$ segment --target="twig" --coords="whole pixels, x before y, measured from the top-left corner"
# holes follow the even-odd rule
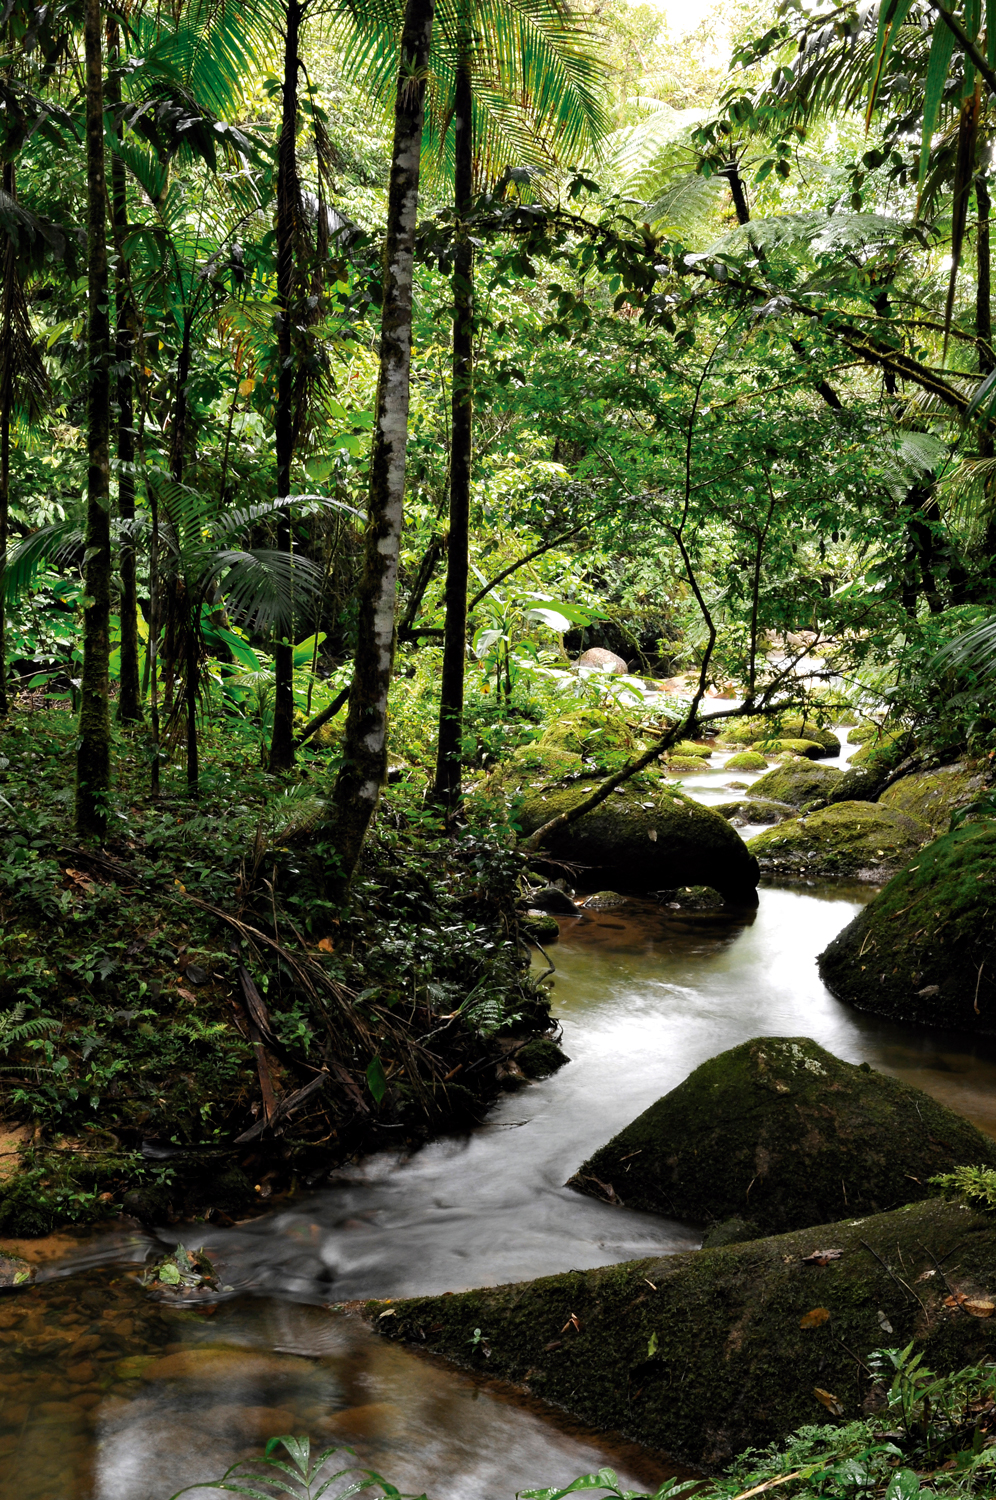
[[[863,1238],[859,1243],[875,1257],[894,1281],[911,1296],[916,1300],[922,1310],[926,1315],[926,1309],[921,1299],[892,1269],[884,1260]]]

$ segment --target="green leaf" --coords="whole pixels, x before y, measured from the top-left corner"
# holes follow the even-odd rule
[[[366,1076],[369,1089],[376,1103],[380,1104],[386,1092],[387,1086],[387,1080],[383,1065],[379,1056],[375,1056],[368,1065],[366,1071]]]
[[[872,80],[866,117],[866,129],[870,123],[881,79],[893,47],[895,38],[906,17],[911,5],[911,0],[889,0],[881,8],[880,12],[875,64],[875,68]]]
[[[920,195],[926,175],[932,139],[952,55],[954,36],[949,27],[938,18],[935,23],[925,82],[923,109],[923,129],[918,182],[918,208]]]
[[[158,1280],[167,1285],[179,1285],[180,1281],[180,1273],[176,1265],[168,1261],[161,1266],[158,1272]]]

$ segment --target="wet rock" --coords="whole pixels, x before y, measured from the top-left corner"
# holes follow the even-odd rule
[[[614,885],[636,891],[688,884],[708,884],[720,891],[727,900],[756,904],[757,867],[742,840],[723,818],[675,789],[648,778],[634,777],[574,824],[557,829],[545,842],[545,850],[554,858],[597,871]],[[577,805],[593,788],[589,781],[564,788],[526,794],[517,818],[526,837],[547,821]]]
[[[725,904],[722,895],[716,890],[706,885],[693,885],[660,890],[653,893],[663,905],[692,911],[711,910],[720,908]]]
[[[996,1166],[996,1143],[960,1116],[912,1086],[866,1067],[843,1062],[808,1038],[758,1038],[711,1058],[630,1124],[581,1166],[567,1185],[601,1198],[609,1186],[624,1205],[713,1225],[735,1217],[749,1218],[762,1234],[780,1233],[843,1215],[881,1212],[930,1195],[929,1177],[965,1162]]]
[[[861,802],[842,802],[781,823],[754,836],[748,846],[757,858],[762,872],[830,876],[855,875],[862,879],[881,880],[911,860],[929,836],[929,830],[904,814],[879,805]]]
[[[686,757],[705,760],[711,756],[714,748],[712,744],[700,744],[696,741],[682,740],[676,743],[671,753],[675,756]]]
[[[983,776],[961,763],[900,778],[880,794],[879,804],[904,813],[929,827],[934,838],[948,832],[952,813],[976,800],[984,790]]]
[[[629,675],[629,666],[625,660],[606,648],[595,647],[587,650],[581,655],[576,664],[580,669],[591,672],[597,672],[615,675]]]
[[[598,911],[612,910],[626,905],[628,898],[616,892],[607,890],[596,892],[584,899],[584,909]]]
[[[562,915],[576,916],[580,914],[580,907],[559,887],[551,885],[533,893],[530,897],[530,903],[532,907],[540,911],[550,913],[558,913]]]
[[[679,775],[701,774],[704,770],[708,769],[707,764],[702,758],[685,755],[673,755],[666,758],[665,769],[668,773]]]
[[[715,805],[715,811],[729,820],[739,825],[758,824],[773,824],[795,816],[797,810],[787,803],[752,797],[747,797],[736,801]]]
[[[753,748],[759,753],[769,756],[785,755],[812,760],[819,759],[827,753],[820,745],[812,741],[792,738],[774,738],[766,740],[758,741]]]
[[[859,801],[872,801],[878,792],[887,772],[879,773],[867,767],[848,767],[839,780],[823,794],[828,802]]]
[[[850,765],[856,767],[867,766],[883,771],[887,771],[899,765],[903,758],[909,755],[915,747],[912,734],[908,730],[898,729],[893,731],[883,731],[881,735],[868,740],[851,758]]]
[[[957,1028],[985,1035],[996,1035],[996,944],[993,930],[994,890],[996,871],[996,827],[990,822],[968,823],[928,845],[828,946],[819,957],[820,976],[837,997],[861,1009],[908,1023]]]
[[[956,1264],[944,1262],[947,1276],[960,1291],[992,1300],[996,1254],[996,1217],[936,1199],[855,1221],[856,1217],[768,1239],[566,1273],[526,1283],[394,1302],[394,1317],[378,1319],[384,1303],[370,1304],[368,1315],[382,1336],[407,1341],[491,1376],[524,1385],[587,1424],[623,1434],[696,1465],[721,1466],[742,1449],[779,1441],[801,1425],[832,1421],[813,1388],[833,1392],[847,1421],[860,1415],[869,1380],[853,1354],[881,1345],[880,1309],[892,1324],[889,1343],[901,1348],[911,1341],[927,1367],[942,1373],[996,1357],[996,1318],[973,1317],[946,1306],[947,1288],[934,1267],[957,1244]],[[914,1299],[886,1268],[897,1265],[918,1296]],[[833,1248],[840,1256],[819,1265],[812,1252]],[[829,1320],[808,1317],[817,1307],[829,1310]]]
[[[786,804],[798,809],[817,799],[828,799],[833,790],[841,781],[843,774],[838,768],[815,765],[805,761],[793,761],[774,768],[752,785],[749,794],[750,799]]]
[[[749,749],[731,755],[725,763],[724,769],[738,771],[766,771],[768,767],[767,758],[762,754]]]
[[[32,1280],[34,1276],[34,1268],[26,1261],[14,1256],[10,1256],[0,1251],[0,1287],[10,1287],[25,1284]]]
[[[734,1216],[712,1226],[703,1238],[702,1249],[717,1249],[733,1244],[738,1244],[763,1237],[763,1232],[754,1221],[738,1216]]]
[[[519,926],[522,932],[542,944],[548,944],[559,940],[559,927],[555,915],[536,912],[529,912],[519,917]]]
[[[734,721],[724,725],[722,732],[724,741],[730,744],[754,745],[758,742],[802,740],[810,745],[817,744],[823,756],[837,756],[841,750],[841,740],[832,730],[818,726],[812,719],[790,714],[782,717],[756,718]]]
[[[516,1050],[515,1059],[525,1076],[530,1079],[539,1079],[549,1076],[571,1060],[551,1038],[536,1038]]]

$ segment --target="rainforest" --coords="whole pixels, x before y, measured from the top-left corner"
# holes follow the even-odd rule
[[[991,230],[996,122],[996,0],[163,0],[7,0],[0,21],[0,1500],[169,1500],[179,1494],[557,1500],[585,1489],[618,1500],[745,1500],[778,1487],[788,1500],[899,1500],[996,1494],[996,392]]]

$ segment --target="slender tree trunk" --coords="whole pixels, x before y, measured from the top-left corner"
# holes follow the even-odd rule
[[[454,298],[449,527],[445,600],[444,645],[434,797],[450,812],[456,807],[461,795],[461,758],[466,649],[473,416],[473,248],[468,231],[461,235],[455,254],[453,285]],[[473,181],[472,87],[469,58],[465,58],[457,73],[454,116],[454,200],[458,216],[465,219],[471,208]]]
[[[739,225],[744,225],[750,222],[750,210],[745,186],[740,170],[739,160],[732,155],[730,161],[723,170],[721,174],[727,177],[730,186],[731,196]]]
[[[295,319],[295,237],[300,204],[300,188],[296,157],[300,29],[305,7],[296,0],[286,0],[285,20],[286,24],[281,136],[278,149],[277,244],[278,355],[279,373],[275,431],[278,497],[283,498],[291,494],[291,471],[295,433],[296,379],[293,330]],[[269,772],[289,770],[294,761],[293,715],[293,643],[290,639],[275,646],[274,720],[269,755]],[[277,524],[277,548],[289,556],[293,547],[290,510],[280,513]]]
[[[117,718],[124,723],[142,720],[139,661],[136,551],[132,527],[135,517],[135,455],[133,362],[135,317],[124,261],[124,241],[127,224],[126,168],[120,157],[111,157],[111,216],[116,258],[115,281],[115,307],[116,317],[115,350],[117,413],[118,511],[123,527],[120,545],[121,590],[119,611],[121,661]],[[119,31],[116,22],[108,25],[108,57],[111,68],[119,62]],[[107,101],[112,108],[121,102],[120,80],[116,77],[108,80]]]
[[[14,375],[12,358],[14,298],[16,294],[16,259],[12,242],[6,238],[3,249],[2,284],[2,309],[0,313],[0,566],[5,566],[9,526],[10,470],[10,439],[13,407]],[[6,611],[4,589],[0,583],[0,717],[5,717],[9,711],[6,665]],[[12,199],[15,193],[15,169],[12,161],[3,164],[2,179],[3,191]]]
[[[978,213],[976,244],[976,332],[978,369],[981,377],[988,375],[996,366],[996,356],[994,352],[991,305],[991,258],[990,219],[991,203],[986,173],[981,171],[974,180]],[[990,475],[983,485],[991,512],[986,531],[984,546],[991,572],[996,566],[996,487]],[[979,428],[979,454],[982,459],[992,458],[996,450],[993,439],[991,421],[983,421]],[[952,603],[963,603],[967,594],[967,584],[957,577],[953,582]]]
[[[329,873],[333,887],[342,893],[350,882],[387,773],[387,701],[393,665],[396,594],[404,493],[409,401],[414,240],[416,225],[425,88],[435,0],[407,0],[402,36],[384,258],[380,366],[371,457],[368,519],[364,540],[364,568],[359,590],[356,652],[344,746],[344,759],[333,793],[332,817],[337,869]]]
[[[109,638],[111,566],[110,529],[110,404],[108,274],[106,235],[106,193],[104,147],[102,29],[100,0],[86,0],[84,35],[85,50],[88,243],[87,445],[88,449],[84,629],[75,816],[78,835],[104,838],[107,816],[106,802],[110,784]]]

